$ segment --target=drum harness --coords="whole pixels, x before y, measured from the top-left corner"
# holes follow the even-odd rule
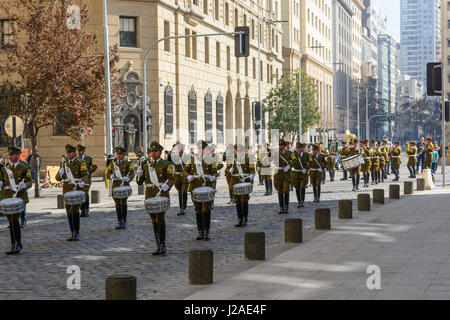
[[[121,173],[120,168],[116,165],[114,161],[113,160],[114,172],[115,178],[112,180],[121,180],[121,185],[120,183],[119,187],[122,186],[125,181],[124,180]],[[129,171],[126,176],[127,178],[129,174]]]
[[[204,182],[203,182],[202,186],[205,186],[208,178],[209,180],[211,177],[211,175],[205,175],[203,170],[202,163],[203,162],[199,162],[197,158],[194,158],[196,167],[196,170],[197,174],[192,176],[195,178],[202,178]],[[203,157],[202,160],[204,159]]]
[[[62,182],[67,182],[70,184],[74,185],[75,187],[79,187],[80,182],[82,182],[81,179],[75,179],[70,169],[67,165],[68,158],[67,160],[67,158],[63,156],[63,165],[66,176],[67,179],[63,179]],[[84,185],[88,185],[90,184],[86,184]],[[75,159],[74,157],[73,161]]]
[[[292,167],[291,169],[295,172],[302,172],[303,175],[303,172],[301,171],[305,170],[302,163],[301,159],[301,155],[299,159],[299,156],[298,158],[295,152],[294,155],[298,161],[301,167],[301,170],[296,169]]]
[[[13,196],[13,198],[16,198],[19,191],[20,191],[18,186],[16,185],[13,173],[12,172],[7,166],[4,166],[5,170],[7,173],[10,184],[10,186],[7,186],[3,188],[6,190],[12,190],[15,192]],[[20,182],[24,182],[24,178],[23,180]]]
[[[283,169],[290,164],[289,163],[280,153],[279,157],[284,160],[287,165],[283,167],[275,167],[276,171],[277,170]]]
[[[242,169],[240,161],[237,161],[235,158],[234,160],[238,169],[238,174],[232,174],[232,176],[236,177],[240,177],[240,181],[241,183],[245,182],[246,179],[250,177],[250,174],[244,174]]]
[[[310,168],[310,170],[315,171],[319,171],[319,169],[322,169],[319,162],[318,163],[316,156],[315,158],[313,154],[313,158],[315,162],[316,162],[319,167],[320,168]]]

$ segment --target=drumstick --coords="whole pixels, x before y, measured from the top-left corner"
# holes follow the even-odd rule
[[[16,198],[18,193],[20,190],[19,189],[14,193],[13,198]],[[24,178],[23,180],[20,182],[24,182]]]
[[[159,190],[156,196],[155,197],[155,198],[159,196],[162,190],[162,184],[161,187],[157,187],[159,188]],[[168,181],[168,178],[164,183],[165,185]]]

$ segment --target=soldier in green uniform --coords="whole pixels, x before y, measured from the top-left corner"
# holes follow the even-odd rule
[[[205,157],[205,150],[208,145],[205,141],[200,140],[198,144],[198,155],[194,157],[185,165],[183,175],[187,180],[189,184],[188,192],[191,192],[198,187],[207,186],[212,188],[217,175],[217,165],[215,161],[207,161],[210,159]],[[198,231],[198,235],[196,240],[210,240],[210,233],[211,209],[212,201],[202,203],[193,201],[195,209]]]
[[[237,212],[238,222],[234,227],[239,227],[246,226],[248,222],[249,201],[250,195],[236,195],[233,188],[235,184],[246,182],[253,183],[255,172],[255,165],[251,161],[249,156],[245,149],[242,145],[235,146],[236,158],[231,169],[230,168],[231,178],[230,187],[233,193],[235,203]]]
[[[175,187],[178,192],[178,195],[180,211],[177,215],[186,215],[187,197],[188,181],[182,176],[182,172],[185,164],[189,162],[190,158],[184,151],[184,145],[178,142],[173,145],[173,149],[170,155],[170,159],[174,166],[174,183]]]
[[[368,145],[368,140],[366,139],[361,141],[362,148],[362,152],[361,152],[363,157],[364,163],[361,167],[361,169],[363,173],[364,187],[369,187],[369,180],[371,167],[372,163],[372,159],[373,149],[369,146]]]
[[[211,144],[207,146],[206,151],[207,155],[210,159],[216,163],[217,169],[217,176],[218,178],[220,174],[220,170],[224,167],[223,161],[218,161],[221,159],[218,159],[218,155],[215,154],[215,150],[216,146],[215,144]],[[216,189],[217,181],[217,179],[216,179],[213,184],[213,189]],[[212,202],[211,209],[214,209],[214,199]]]
[[[86,193],[89,187],[88,168],[87,170],[86,162],[76,157],[76,148],[68,143],[65,147],[67,157],[64,158],[60,165],[59,170],[55,178],[58,181],[63,182],[63,195],[71,191],[76,191],[80,190]],[[72,234],[68,241],[78,241],[80,238],[79,232],[80,228],[80,205],[66,205],[66,211],[68,216],[69,226]]]
[[[149,160],[146,160],[138,170],[137,175],[137,182],[140,186],[145,182],[145,199],[156,197],[160,192],[160,196],[170,198],[169,192],[174,183],[174,172],[172,163],[161,158],[163,147],[156,141],[152,141],[147,151]],[[165,212],[158,213],[152,213],[150,215],[157,244],[157,249],[151,255],[163,255],[167,252],[166,245],[166,235]]]
[[[380,153],[378,149],[376,140],[371,140],[371,143],[373,151],[372,156],[371,175],[372,182],[371,183],[372,185],[380,183],[379,182],[379,173]]]
[[[380,179],[382,183],[384,183],[385,175],[386,160],[386,156],[388,153],[388,152],[382,144],[381,140],[380,140],[378,141],[377,142],[379,147],[378,148],[380,156],[379,161],[379,181]]]
[[[258,181],[260,182],[257,184],[261,186],[264,185],[264,179],[261,173],[261,168],[260,153],[262,153],[264,147],[262,145],[258,145],[258,151],[256,157],[257,157],[256,166],[256,170],[258,174]]]
[[[262,149],[259,155],[260,160],[261,164],[261,169],[260,167],[261,174],[264,180],[266,193],[265,191],[265,196],[269,196],[273,194],[272,168],[271,167],[271,155],[270,144],[266,144],[266,150]]]
[[[353,191],[359,190],[360,176],[360,174],[361,166],[359,165],[355,167],[350,169],[350,173],[352,180],[353,187],[352,190]],[[361,154],[361,150],[358,146],[358,141],[359,140],[355,139],[352,141],[350,141],[350,147],[348,153],[349,157]]]
[[[326,161],[324,156],[320,152],[320,146],[316,144],[317,145],[313,145],[313,150],[312,155],[309,156],[309,175],[311,183],[313,187],[314,197],[314,202],[320,202],[322,176],[323,171],[326,166]]]
[[[385,166],[384,167],[384,179],[387,179],[388,171],[390,168],[390,158],[389,156],[390,152],[389,148],[388,141],[384,139],[382,139],[382,145],[384,149]]]
[[[230,186],[231,179],[231,175],[229,171],[232,166],[233,166],[235,155],[234,149],[234,145],[230,144],[229,146],[228,144],[226,151],[223,155],[223,162],[226,162],[225,175],[229,192],[230,200],[228,203],[230,204],[234,202],[234,200]]]
[[[132,162],[126,157],[126,150],[122,147],[115,147],[116,156],[111,162],[107,169],[106,175],[108,179],[113,181],[112,189],[121,186],[130,186],[130,181],[134,179],[135,173],[134,166]],[[118,222],[116,229],[127,229],[127,199],[117,199],[113,197],[115,204],[116,211]]]
[[[409,179],[410,178],[416,178],[416,174],[417,154],[417,149],[415,141],[410,141],[407,146],[406,153],[406,155],[408,159],[407,163],[407,167],[410,173]]]
[[[291,169],[291,184],[295,187],[298,204],[297,208],[301,208],[305,207],[305,200],[306,190],[308,183],[308,172],[310,163],[309,161],[310,157],[309,153],[305,151],[306,145],[297,141],[296,145],[296,149],[291,155],[290,163]]]
[[[432,165],[434,147],[432,143],[432,141],[431,137],[428,137],[426,138],[427,142],[425,150],[425,156],[424,165],[424,169],[431,169],[431,163]]]
[[[395,146],[393,149],[391,153],[392,155],[392,164],[391,164],[395,177],[393,180],[394,181],[399,181],[399,172],[401,161],[401,156],[402,150],[400,146],[400,142],[398,141],[395,142]]]
[[[334,152],[329,152],[329,154],[327,158],[327,167],[329,174],[330,178],[330,182],[333,182],[335,177],[336,158],[336,155],[338,155]]]
[[[328,168],[328,164],[330,152],[329,153],[328,149],[323,147],[323,143],[319,143],[320,151],[320,153],[324,156],[326,163],[327,164],[325,169],[323,170],[322,175],[322,184],[325,184],[326,182],[326,171]]]
[[[3,157],[0,153],[0,173],[2,169],[5,166],[3,162]],[[0,188],[0,202],[3,198],[3,191],[4,187],[2,185]]]
[[[340,160],[342,163],[342,160],[346,158],[348,155],[348,150],[347,143],[344,139],[344,141],[341,141],[342,146],[339,150],[338,152],[340,156]],[[347,170],[343,169],[343,178],[339,179],[344,181],[347,180],[348,180],[348,174]]]
[[[280,140],[279,144],[278,157],[278,165],[276,168],[276,172],[274,176],[274,186],[278,193],[278,197],[280,208],[279,214],[288,214],[289,199],[290,185],[290,151],[286,150],[288,145],[284,140]]]
[[[3,199],[7,199],[15,197],[22,199],[25,205],[29,202],[27,191],[32,186],[31,173],[30,167],[24,162],[20,161],[21,148],[13,146],[8,146],[8,154],[9,162],[0,169],[0,188],[3,188]],[[21,227],[19,223],[19,216],[22,216],[22,213],[7,216],[9,224],[11,246],[11,250],[5,253],[11,255],[19,253],[23,248],[21,240]]]
[[[93,157],[85,154],[86,148],[86,147],[80,144],[78,145],[77,146],[77,154],[78,158],[85,162],[88,169],[88,184],[86,194],[86,200],[81,206],[81,217],[89,217],[89,206],[90,202],[89,193],[90,186],[92,182],[91,178],[93,173],[97,170],[97,166],[95,162]]]

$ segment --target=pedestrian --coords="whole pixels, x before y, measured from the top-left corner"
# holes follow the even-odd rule
[[[32,152],[33,151],[29,150],[29,154],[27,157],[26,161],[31,169],[32,180],[34,181],[35,177],[34,163],[33,158]],[[42,162],[42,159],[38,152],[38,150],[36,150],[36,156],[37,168],[36,172],[38,172],[40,170]]]
[[[426,169],[431,169],[432,166],[433,156],[434,147],[432,143],[432,139],[431,137],[427,137],[427,145],[426,145],[424,153],[425,153],[425,158],[423,168]]]
[[[419,166],[421,167],[421,171],[423,171],[424,167],[425,153],[426,144],[424,140],[424,137],[421,137],[419,143],[417,144],[418,154],[418,160],[416,166],[416,172],[420,171],[419,170]]]
[[[435,146],[435,150],[434,148],[432,155],[433,155],[432,163],[431,167],[432,173],[433,174],[437,171],[438,163],[440,157],[439,156],[438,148],[439,147]]]

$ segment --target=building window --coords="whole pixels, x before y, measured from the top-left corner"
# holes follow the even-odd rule
[[[224,131],[223,133],[224,122],[223,120],[224,116],[223,103],[223,99],[220,93],[219,91],[219,93],[216,100],[216,134],[217,144],[223,144],[224,142]]]
[[[207,37],[205,37],[205,63],[209,64],[210,63],[209,52],[209,38]]]
[[[235,27],[238,26],[239,26],[239,18],[238,9],[235,9],[235,13],[234,20],[235,18],[234,23]]]
[[[192,39],[188,38],[185,38],[185,56],[187,57],[191,57],[190,51],[191,53],[190,44],[190,40]],[[186,36],[190,35],[190,31],[189,29],[185,29],[185,34]]]
[[[230,48],[231,47],[227,46],[227,70],[229,71],[231,68],[231,63]]]
[[[173,91],[172,87],[169,85],[165,87],[164,100],[165,121],[165,134],[173,134]]]
[[[12,38],[13,32],[10,20],[0,20],[0,48],[3,49],[8,48],[12,46]]]
[[[120,46],[123,47],[137,47],[137,25],[136,27],[137,18],[135,17],[120,17],[119,35],[120,39]]]
[[[208,144],[213,142],[213,134],[212,113],[212,97],[210,92],[208,88],[208,90],[204,98],[205,112],[205,140]]]
[[[225,3],[225,23],[228,27],[230,22],[229,19],[229,4],[227,3]]]
[[[219,20],[219,0],[215,0],[215,7],[214,11],[215,19],[218,20]]]
[[[255,38],[255,23],[254,19],[252,19],[251,32],[251,37],[253,41]]]
[[[164,21],[164,37],[169,37],[170,35],[170,25],[169,21]],[[170,52],[170,40],[165,40],[164,43],[164,50],[168,52]]]
[[[192,39],[192,58],[196,60],[197,60],[197,39],[198,38],[194,37]],[[196,35],[196,31],[195,33],[193,30],[192,35]]]
[[[55,124],[53,127],[53,135],[56,136],[65,136],[65,125],[64,125],[66,117],[64,112],[59,112],[56,116],[55,120]]]
[[[189,127],[190,143],[191,144],[195,144],[197,140],[197,96],[193,86],[192,87],[188,96]]]
[[[221,61],[220,52],[220,43],[218,42],[216,42],[216,66],[219,67],[221,66],[220,59]]]
[[[208,0],[203,0],[203,13],[207,15],[208,13]]]

